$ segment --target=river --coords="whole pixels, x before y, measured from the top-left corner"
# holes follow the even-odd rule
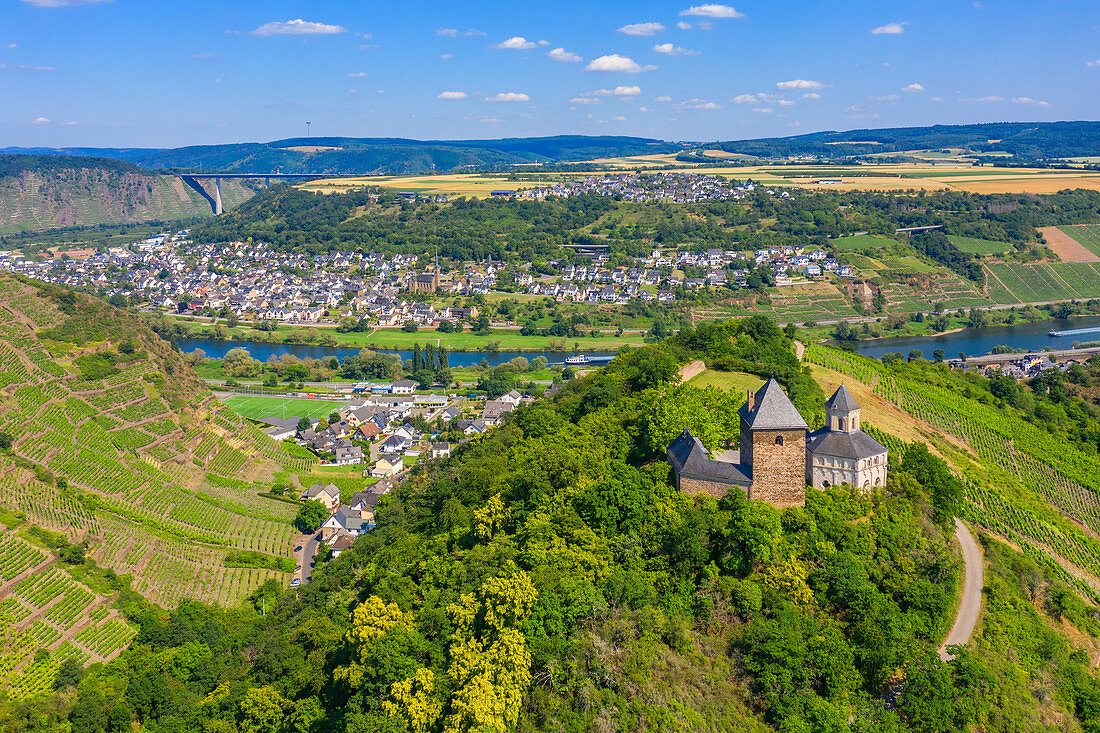
[[[277,358],[284,354],[291,354],[302,359],[319,359],[334,356],[342,359],[359,354],[361,347],[338,347],[225,340],[183,338],[178,340],[181,351],[188,352],[201,348],[208,358],[222,359],[230,349],[245,348],[254,359],[265,361],[273,355]],[[448,351],[448,363],[453,368],[466,367],[481,363],[483,358],[490,366],[506,363],[517,356],[532,360],[539,356],[545,357],[549,363],[561,364],[573,352],[562,352],[468,351],[464,352]],[[400,355],[402,360],[411,359],[412,351],[375,349],[380,352]],[[612,356],[615,352],[599,351],[585,351],[587,356]]]
[[[925,358],[932,358],[935,349],[943,349],[948,358],[954,358],[963,353],[970,357],[988,354],[994,347],[1002,345],[1030,351],[1040,351],[1045,348],[1064,349],[1071,348],[1074,342],[1100,341],[1100,333],[1066,337],[1049,337],[1048,331],[1100,327],[1100,316],[1076,316],[1065,319],[1054,319],[1033,323],[986,327],[933,336],[892,337],[856,342],[855,349],[860,354],[877,358],[891,352],[898,352],[907,357],[912,348],[921,350]]]

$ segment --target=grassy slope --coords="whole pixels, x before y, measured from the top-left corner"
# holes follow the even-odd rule
[[[76,316],[66,316],[41,289],[5,275],[0,276],[0,384],[0,430],[14,436],[13,451],[0,453],[0,506],[25,513],[28,522],[88,544],[88,553],[100,566],[133,576],[132,587],[156,603],[173,607],[182,597],[233,604],[267,579],[284,577],[275,571],[223,567],[221,562],[229,548],[290,556],[294,507],[257,496],[276,473],[287,470],[274,459],[297,471],[307,468],[310,462],[292,458],[216,401],[176,354],[130,315],[83,296],[76,297]],[[115,373],[98,379],[83,379],[76,358],[91,353],[112,353],[128,337],[137,346],[132,358]],[[53,627],[56,634],[40,630],[44,645],[60,648],[62,633],[71,636],[101,621],[81,611]],[[42,338],[44,328],[90,333],[101,326],[111,339],[81,346]],[[28,608],[40,607],[44,598],[34,589],[48,586],[47,568],[35,574],[17,594]],[[26,631],[29,619],[13,625],[16,632]],[[94,649],[84,648],[84,658],[95,660]],[[17,658],[11,665],[21,671],[26,660]]]

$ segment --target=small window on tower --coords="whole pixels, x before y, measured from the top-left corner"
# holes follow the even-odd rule
[[[783,445],[784,441],[783,436],[777,436],[774,441],[776,445]]]

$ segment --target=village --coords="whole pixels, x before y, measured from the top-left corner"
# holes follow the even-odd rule
[[[341,500],[341,489],[333,482],[320,482],[305,488],[299,495],[300,502],[318,501],[329,515],[321,522],[313,541],[317,550],[327,546],[335,557],[352,545],[356,538],[374,528],[374,509],[380,498],[405,477],[410,469],[419,462],[450,457],[453,443],[441,437],[460,435],[459,444],[493,429],[522,404],[532,401],[534,397],[512,390],[496,399],[472,400],[465,396],[414,392],[415,382],[400,380],[390,384],[372,383],[367,394],[361,395],[333,411],[332,420],[297,417],[260,417],[264,433],[276,440],[292,441],[322,458],[322,466],[362,467],[363,489],[354,493],[346,502]],[[296,574],[296,586],[309,574]],[[562,387],[556,384],[548,393],[552,394]],[[303,573],[304,559],[295,572]]]
[[[424,327],[477,319],[478,305],[451,306],[430,300],[456,297],[476,300],[494,292],[551,297],[558,303],[621,304],[637,299],[643,302],[672,302],[691,290],[749,288],[752,274],[761,273],[778,287],[810,282],[832,274],[842,278],[855,278],[857,272],[820,249],[786,246],[743,252],[710,248],[702,251],[653,249],[650,256],[615,265],[607,252],[593,252],[578,262],[548,261],[553,273],[534,272],[530,263],[448,262],[446,272],[435,262],[409,254],[338,252],[315,256],[277,251],[263,243],[193,244],[185,230],[173,234],[163,233],[125,247],[60,251],[45,259],[0,250],[0,269],[64,286],[85,289],[150,311],[189,316],[246,319],[268,324],[337,325],[342,318],[357,317],[380,327],[398,327],[411,322]]]

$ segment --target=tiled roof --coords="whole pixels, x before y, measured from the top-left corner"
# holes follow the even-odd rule
[[[860,409],[859,405],[854,399],[843,383],[826,403],[825,407],[828,409],[835,409],[843,411],[850,411]]]
[[[778,382],[773,377],[755,393],[753,410],[749,410],[747,404],[741,407],[739,414],[743,417],[751,430],[807,429],[808,425],[783,391]]]

